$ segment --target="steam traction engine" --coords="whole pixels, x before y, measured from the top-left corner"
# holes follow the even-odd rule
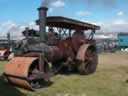
[[[10,83],[30,90],[34,90],[41,87],[42,84],[48,82],[50,76],[62,71],[65,72],[77,71],[81,74],[89,74],[95,72],[98,61],[97,60],[97,56],[96,43],[94,39],[93,41],[93,34],[96,32],[94,31],[99,29],[99,26],[94,25],[67,18],[63,17],[46,17],[48,8],[42,6],[38,9],[39,13],[39,18],[40,19],[35,22],[39,25],[39,32],[25,28],[27,29],[23,32],[26,38],[21,41],[18,45],[17,48],[21,51],[20,54],[18,54],[6,65],[4,75]],[[88,37],[83,33],[87,30],[91,30],[91,33]],[[48,29],[48,32],[46,32],[46,25]]]

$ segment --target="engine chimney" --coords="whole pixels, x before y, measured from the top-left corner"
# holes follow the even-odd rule
[[[39,9],[38,7],[39,15],[39,26],[40,38],[41,42],[46,42],[46,24],[47,12],[48,8],[45,6],[43,6],[43,3]]]

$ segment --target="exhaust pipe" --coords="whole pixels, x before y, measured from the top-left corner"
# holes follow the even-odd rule
[[[45,38],[47,37],[46,34],[46,24],[47,12],[48,8],[45,6],[43,6],[43,3],[39,9],[38,7],[39,15],[39,26],[40,38],[41,42],[46,42],[47,39]]]

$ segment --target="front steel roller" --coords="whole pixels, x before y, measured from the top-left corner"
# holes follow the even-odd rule
[[[43,62],[44,64],[43,63],[43,67],[42,71],[40,71],[39,64],[39,58],[37,57],[14,57],[5,67],[4,75],[8,81],[8,82],[17,86],[20,87],[30,90],[34,91],[36,89],[41,87],[41,83],[42,84],[47,81],[49,80],[47,73],[48,69],[48,68],[47,64]]]
[[[79,62],[78,66],[78,70],[80,73],[81,74],[90,74],[95,72],[96,70],[97,65],[98,61],[97,59],[98,59],[96,47],[93,45],[87,44],[85,44],[81,46],[79,50],[77,55],[77,59]]]

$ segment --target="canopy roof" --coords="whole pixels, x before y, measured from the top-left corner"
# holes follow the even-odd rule
[[[92,29],[99,30],[100,28],[101,27],[93,24],[91,24],[87,23],[72,19],[64,17],[58,16],[49,16],[51,17],[47,17],[47,26],[52,27],[56,27],[68,29],[75,30],[76,29],[83,30],[87,30]],[[37,24],[39,24],[39,22],[37,19]]]

